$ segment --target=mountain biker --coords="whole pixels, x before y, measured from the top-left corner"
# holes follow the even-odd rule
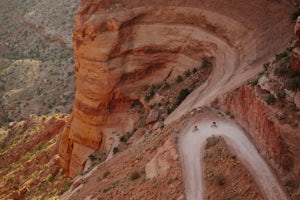
[[[213,121],[211,127],[217,127],[217,125],[215,121]]]
[[[196,126],[194,126],[194,130],[192,131],[198,131],[198,127]]]

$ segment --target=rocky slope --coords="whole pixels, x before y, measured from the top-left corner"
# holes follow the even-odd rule
[[[220,108],[237,121],[249,134],[260,152],[273,168],[280,176],[281,180],[295,199],[299,198],[300,192],[298,185],[300,178],[300,161],[298,155],[300,151],[300,130],[299,126],[300,122],[300,116],[299,93],[300,85],[295,80],[299,79],[300,75],[294,72],[290,64],[290,56],[294,57],[290,49],[286,49],[288,50],[276,55],[274,62],[265,64],[265,71],[261,73],[256,77],[247,85],[241,87],[217,99],[213,104],[216,108]]]
[[[61,1],[57,0],[51,1],[44,0],[40,1],[34,0],[25,0],[21,2],[17,0],[8,1],[0,0],[0,24],[1,28],[0,33],[0,124],[11,121],[17,121],[27,118],[29,114],[35,113],[41,115],[56,112],[70,112],[74,97],[75,83],[73,66],[74,60],[72,45],[72,33],[74,21],[74,16],[78,8],[79,2],[75,0],[71,1]]]
[[[202,98],[206,91],[213,91],[209,86],[201,95],[199,91],[210,83],[215,83],[219,90],[225,92],[235,87],[245,81],[240,79],[233,85],[222,88],[232,76],[248,70],[261,60],[279,50],[289,43],[292,33],[288,31],[292,26],[289,19],[289,15],[294,9],[290,3],[285,1],[281,2],[265,1],[254,2],[242,1],[237,2],[225,1],[175,1],[169,2],[161,1],[135,2],[123,0],[118,2],[106,1],[82,1],[81,9],[77,15],[74,34],[74,50],[76,57],[76,94],[71,121],[64,133],[60,147],[61,163],[69,175],[74,176],[83,169],[89,155],[97,149],[103,152],[112,152],[118,144],[118,140],[128,132],[132,132],[140,127],[139,116],[135,113],[128,113],[130,106],[133,102],[139,102],[147,115],[151,114],[148,108],[149,104],[144,97],[146,87],[152,85],[172,84],[183,72],[201,64],[205,58],[209,58],[215,66],[213,74],[207,82],[190,96],[189,100],[173,113],[169,121],[176,119],[193,107],[200,106],[212,100],[217,93],[212,93]]]
[[[63,128],[68,117],[64,115],[46,116],[40,117],[32,115],[25,120],[17,123],[11,123],[9,127],[5,129],[3,128],[0,129],[0,160],[0,174],[1,178],[0,183],[0,199],[45,199],[56,198],[63,192],[68,189],[70,180],[65,176],[58,163],[58,147],[57,143],[59,135]]]
[[[71,116],[59,115],[52,117],[31,117],[19,123],[11,123],[9,129],[0,128],[0,174],[3,178],[0,182],[0,199],[55,199],[70,187],[60,199],[185,199],[183,179],[177,146],[180,131],[209,113],[211,109],[198,107],[213,106],[220,115],[225,113],[246,130],[260,152],[276,173],[291,198],[296,200],[300,197],[299,122],[299,97],[298,76],[290,68],[298,69],[297,48],[292,55],[292,68],[289,63],[291,49],[278,53],[288,46],[292,38],[292,24],[289,16],[296,10],[290,1],[255,1],[179,0],[168,1],[150,0],[146,2],[123,0],[81,0],[81,7],[76,17],[73,41],[76,62],[72,55],[71,42],[72,18],[79,2],[75,1],[46,1],[25,0],[23,5],[14,0],[5,7],[6,1],[0,1],[0,23],[7,28],[1,30],[0,85],[2,121],[18,120],[34,112],[38,114],[70,110],[74,86],[72,62],[75,62],[76,84],[76,95]],[[207,176],[205,194],[207,198],[227,198],[263,199],[262,192],[242,165],[237,165],[238,160],[229,154],[222,140],[207,151],[205,163]],[[226,175],[225,183],[217,176],[217,182],[211,179],[210,167]],[[262,65],[277,53],[274,62],[263,65],[267,70],[245,85],[246,81],[263,69]],[[68,176],[76,177],[71,185],[58,166],[59,162]],[[230,170],[214,163],[218,161],[229,166]],[[249,187],[245,188],[237,180],[243,181]]]

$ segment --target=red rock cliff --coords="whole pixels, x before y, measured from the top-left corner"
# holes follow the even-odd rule
[[[243,0],[238,2],[213,0],[207,1],[182,0],[166,1],[157,0],[143,1],[122,0],[118,3],[113,3],[108,0],[81,0],[82,7],[76,18],[73,42],[76,59],[76,92],[71,121],[64,131],[60,145],[60,161],[66,172],[73,177],[82,170],[89,154],[98,149],[104,152],[109,152],[118,141],[117,135],[121,135],[133,129],[138,119],[138,115],[127,112],[132,102],[138,100],[143,103],[143,99],[140,95],[146,85],[173,81],[185,71],[201,64],[203,57],[214,57],[217,64],[232,66],[240,62],[251,63],[259,56],[270,54],[274,49],[278,49],[285,42],[279,43],[270,42],[267,49],[265,44],[282,36],[283,40],[290,40],[283,28],[277,28],[287,24],[281,6],[289,10],[291,6],[285,2],[278,4],[253,0],[250,6],[249,1]]]
[[[299,128],[292,128],[286,124],[280,124],[276,118],[274,110],[258,97],[257,93],[253,87],[249,86],[244,86],[219,99],[223,109],[230,112],[238,123],[249,133],[256,146],[263,156],[279,174],[286,174],[289,172],[296,174],[296,176],[300,177],[300,161],[297,155],[299,154],[300,150],[299,144],[300,144],[299,132]]]

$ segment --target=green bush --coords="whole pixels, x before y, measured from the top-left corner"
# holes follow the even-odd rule
[[[170,86],[168,82],[164,82],[162,86],[163,89],[168,88],[170,88]]]
[[[248,82],[253,86],[257,85],[260,77],[257,77],[253,79]]]
[[[199,69],[195,67],[194,69],[193,67],[193,73],[196,73],[198,70]]]
[[[222,174],[218,174],[214,176],[213,183],[219,186],[223,186],[225,183],[225,178]]]
[[[179,83],[183,81],[183,78],[179,75],[176,80],[176,83]]]
[[[211,66],[212,64],[213,63],[209,60],[205,58],[202,63],[201,68],[206,68]]]
[[[141,174],[140,176],[139,172],[136,172],[136,171],[132,173],[130,177],[130,180],[134,180],[140,178]]]
[[[54,178],[52,174],[48,174],[45,179],[47,182],[51,182],[55,179]]]
[[[278,75],[282,76],[283,75],[287,74],[289,71],[290,70],[286,67],[282,65],[276,68],[275,69],[275,74]]]
[[[292,193],[296,191],[299,186],[299,183],[295,180],[290,179],[290,180],[285,181],[284,185],[289,193]]]
[[[102,178],[103,176],[103,179],[107,177],[110,173],[110,171],[106,171],[104,172]]]
[[[271,104],[275,103],[276,99],[274,95],[273,94],[269,94],[266,99],[267,100],[265,100],[267,104]]]
[[[114,155],[115,154],[119,152],[119,148],[118,147],[114,147],[113,150]]]
[[[148,94],[147,93],[144,99],[147,101],[148,101],[153,98],[153,97],[155,94],[155,92],[153,88],[152,88]]]
[[[268,62],[263,65],[265,70],[267,71],[270,65],[270,63]]]
[[[277,97],[280,99],[284,99],[286,97],[286,93],[283,89],[282,91],[278,91],[277,93]]]
[[[133,108],[142,104],[140,102],[139,100],[136,100],[132,102],[130,108]]]
[[[179,95],[175,104],[174,105],[174,109],[181,104],[184,99],[190,94],[190,91],[187,89],[182,89]]]
[[[288,52],[289,51],[286,51],[282,52],[278,54],[275,55],[275,61],[278,61],[282,59],[283,58],[287,57],[289,55]]]
[[[97,159],[95,155],[93,154],[91,154],[88,156],[91,161],[95,161]]]
[[[189,70],[188,70],[184,72],[185,77],[189,77],[191,75],[191,71]]]
[[[212,136],[206,139],[205,149],[207,149],[211,147],[216,145],[218,143],[219,139],[219,138],[215,136]]]
[[[120,139],[120,142],[126,143],[127,142],[127,138],[124,136],[123,135]]]

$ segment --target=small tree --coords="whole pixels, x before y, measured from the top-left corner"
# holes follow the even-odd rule
[[[267,104],[271,104],[275,103],[276,99],[274,95],[273,94],[269,94],[265,101],[266,101]]]

